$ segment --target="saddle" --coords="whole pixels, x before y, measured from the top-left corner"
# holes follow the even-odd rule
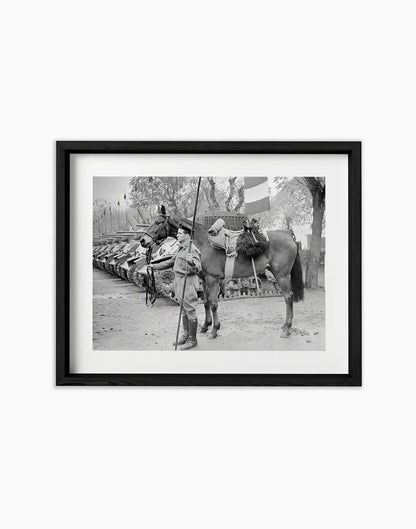
[[[211,245],[216,249],[225,251],[227,257],[235,257],[237,254],[236,248],[239,235],[243,233],[244,230],[239,230],[235,231],[224,228],[225,223],[223,219],[219,219],[208,229],[208,239]]]
[[[247,219],[243,224],[243,229],[235,231],[229,230],[224,227],[225,223],[223,219],[219,219],[208,229],[208,239],[210,243],[214,248],[225,251],[227,257],[236,257],[239,253],[248,257],[255,257],[267,249],[269,242],[269,238],[266,231],[260,228],[256,219]]]

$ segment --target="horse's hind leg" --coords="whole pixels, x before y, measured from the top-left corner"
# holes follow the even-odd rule
[[[210,305],[209,297],[208,288],[205,281],[204,280],[203,288],[204,300],[205,316],[205,320],[203,324],[200,329],[201,334],[202,333],[206,333],[207,332],[209,327],[212,325],[212,321]]]
[[[290,328],[292,327],[293,313],[293,293],[291,287],[290,276],[283,276],[280,274],[271,266],[271,269],[277,281],[279,286],[283,293],[286,306],[286,317],[285,322],[282,327],[281,337],[286,338],[290,336]]]
[[[285,338],[289,337],[290,333],[290,328],[292,327],[293,313],[293,293],[291,287],[290,281],[290,277],[286,276],[277,279],[279,286],[283,293],[285,301],[286,307],[286,318],[285,322],[282,327],[281,337]]]
[[[206,277],[206,288],[208,296],[209,305],[211,310],[213,321],[213,327],[210,334],[209,334],[208,338],[212,339],[217,337],[218,330],[220,329],[220,323],[217,311],[218,307],[218,297],[220,289],[220,283],[216,278]]]

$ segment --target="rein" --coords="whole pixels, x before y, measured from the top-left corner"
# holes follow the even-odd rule
[[[150,264],[152,257],[152,248],[154,244],[160,244],[160,242],[153,236],[146,232],[143,233],[146,235],[153,241],[148,248],[146,254],[147,273],[146,292],[146,306],[153,306],[155,302],[157,297],[157,293],[155,281],[155,277],[153,268]],[[169,236],[171,232],[169,225],[169,216],[163,215],[165,219],[164,227],[166,234],[165,239]]]
[[[148,232],[144,232],[152,241],[146,252],[146,262],[147,266],[146,269],[147,273],[146,292],[146,306],[153,306],[156,300],[157,296],[157,292],[156,288],[154,271],[152,266],[150,265],[152,257],[152,248],[154,244],[160,244],[160,241],[165,239],[169,237],[172,233],[172,229],[169,223],[169,215],[159,215],[164,217],[165,221],[163,225],[165,229],[165,235],[163,239],[159,239],[160,228],[158,229],[156,234],[152,236]]]
[[[146,306],[153,306],[156,300],[157,296],[155,282],[154,270],[150,265],[151,260],[152,256],[152,245],[150,245],[146,253],[147,274],[146,291]]]

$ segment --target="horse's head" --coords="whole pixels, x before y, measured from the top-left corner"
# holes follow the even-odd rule
[[[140,241],[141,245],[145,248],[147,248],[153,243],[158,242],[167,238],[171,233],[171,229],[169,223],[169,218],[166,214],[165,207],[162,205],[157,215],[152,222],[148,228],[144,233]]]

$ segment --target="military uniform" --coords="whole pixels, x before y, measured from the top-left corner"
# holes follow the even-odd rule
[[[189,252],[189,239],[180,244],[179,249],[175,257],[159,263],[152,265],[155,270],[160,270],[170,268],[173,260],[174,283],[175,295],[179,302],[181,302],[185,278],[186,276],[186,285],[183,300],[183,312],[182,316],[183,328],[183,335],[172,345],[182,345],[181,349],[190,349],[197,345],[196,333],[197,329],[197,324],[196,305],[198,300],[199,280],[198,274],[201,270],[201,255],[199,250],[194,244]],[[191,255],[193,264],[188,263],[185,257],[189,254]]]
[[[180,303],[182,299],[183,288],[186,274],[187,274],[186,285],[183,300],[183,309],[187,317],[191,321],[196,321],[196,305],[198,300],[199,280],[198,274],[201,270],[201,255],[199,249],[193,244],[189,253],[189,245],[185,244],[180,246],[175,258],[173,269],[175,276],[174,282],[175,294]],[[193,265],[186,262],[186,255],[191,253],[193,260]]]
[[[175,258],[173,269],[175,276],[174,282],[175,294],[178,300],[183,303],[183,313],[182,317],[183,329],[183,334],[173,345],[181,345],[180,350],[190,349],[197,346],[197,340],[196,336],[197,330],[197,323],[196,306],[198,299],[199,278],[197,274],[201,271],[201,255],[199,249],[193,244],[189,252],[189,239],[181,242],[178,252]],[[187,257],[188,253],[191,256],[188,262]],[[185,292],[184,289],[185,277],[186,281]]]

